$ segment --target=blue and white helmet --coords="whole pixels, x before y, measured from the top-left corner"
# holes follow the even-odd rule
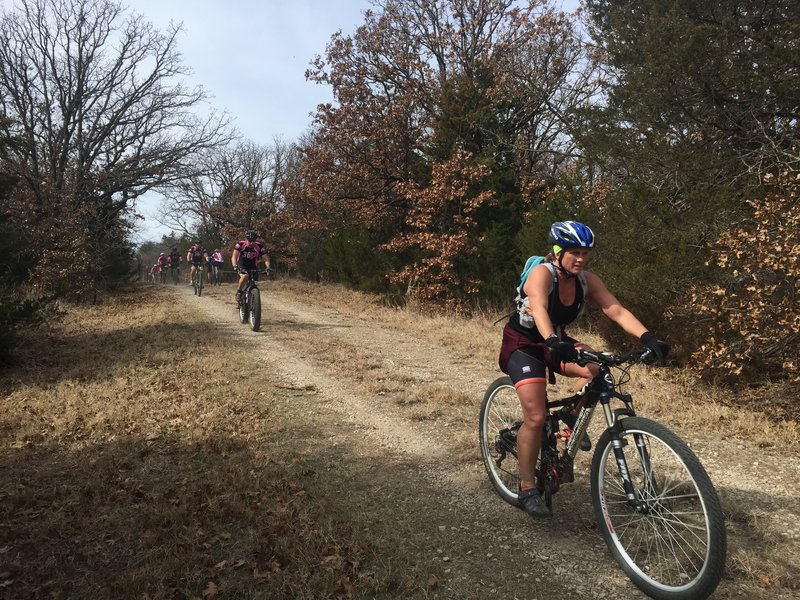
[[[594,248],[595,242],[595,237],[592,231],[588,226],[576,221],[560,221],[552,224],[551,226],[548,240],[550,245],[559,247],[565,249],[580,247],[581,248]]]

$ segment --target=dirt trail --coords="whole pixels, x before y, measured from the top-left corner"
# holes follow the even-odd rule
[[[516,597],[533,598],[644,598],[613,562],[593,524],[588,488],[588,455],[582,455],[576,466],[576,482],[562,489],[554,501],[555,517],[548,523],[535,523],[522,512],[504,503],[492,490],[479,459],[476,440],[477,415],[484,389],[499,374],[494,365],[455,355],[454,351],[374,321],[369,315],[348,314],[310,305],[278,283],[263,283],[263,331],[256,333],[238,323],[232,285],[205,289],[203,297],[196,298],[188,286],[165,287],[190,306],[205,312],[223,335],[237,337],[259,355],[277,386],[297,391],[309,405],[309,411],[328,411],[351,426],[341,429],[333,443],[350,445],[355,453],[366,445],[409,458],[415,475],[397,486],[430,494],[431,506],[449,506],[450,521],[433,525],[442,561],[448,562],[439,597],[456,598]],[[750,554],[777,541],[792,546],[791,557],[800,554],[800,503],[796,493],[800,463],[797,457],[745,446],[740,442],[712,437],[700,438],[692,431],[692,445],[705,464],[725,504],[742,502],[752,507],[742,512],[751,516],[729,524],[729,554],[738,553],[738,564],[746,564]],[[437,419],[418,420],[408,408],[381,401],[381,392],[367,392],[383,379],[402,382],[409,390],[440,385],[461,391],[473,400],[471,404],[447,409],[468,416],[469,428],[444,413]],[[756,575],[759,565],[755,564],[749,578],[740,573],[728,573],[714,597],[792,598],[797,591],[759,586]],[[783,565],[783,571],[796,571],[798,565]],[[358,357],[349,369],[347,356]]]

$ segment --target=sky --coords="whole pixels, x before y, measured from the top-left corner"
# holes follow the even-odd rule
[[[340,30],[346,35],[352,34],[363,21],[363,12],[373,5],[367,0],[121,0],[134,12],[142,14],[158,29],[164,30],[172,23],[183,23],[183,31],[176,43],[185,64],[194,73],[187,83],[202,85],[215,109],[227,111],[242,136],[260,145],[270,145],[276,137],[291,143],[309,129],[317,104],[332,101],[330,88],[305,80],[305,72],[316,55],[324,56],[326,46],[333,34]],[[137,202],[137,211],[145,216],[135,241],[158,241],[170,230],[158,224],[155,216],[162,200],[159,194],[149,193]],[[565,10],[574,10],[580,0],[555,0]]]
[[[258,144],[269,145],[277,137],[289,142],[297,140],[309,127],[317,105],[332,100],[330,88],[305,80],[305,72],[316,55],[323,55],[332,35],[340,30],[346,35],[352,34],[363,21],[363,12],[372,7],[368,0],[128,0],[124,3],[134,12],[142,14],[158,29],[164,30],[172,23],[183,23],[183,33],[179,36],[177,46],[183,57],[183,62],[194,73],[186,82],[203,86],[214,108],[228,112],[242,136]],[[148,194],[137,203],[137,210],[145,216],[136,241],[158,240],[170,230],[159,225],[155,217],[161,198],[159,194]]]

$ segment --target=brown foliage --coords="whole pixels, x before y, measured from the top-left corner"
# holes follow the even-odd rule
[[[463,156],[454,156],[455,148],[467,148],[491,171],[495,164],[521,187],[525,181],[552,177],[573,152],[567,116],[592,88],[587,79],[593,68],[568,16],[552,9],[541,0],[521,4],[507,0],[409,0],[379,0],[353,36],[333,35],[324,58],[318,56],[307,73],[308,79],[331,87],[335,103],[318,106],[313,134],[303,143],[302,165],[286,199],[291,228],[315,240],[338,228],[363,228],[381,232],[380,239],[392,239],[387,249],[421,251],[404,254],[412,259],[393,279],[406,282],[419,298],[457,297],[477,292],[478,281],[470,277],[470,269],[458,269],[458,256],[467,257],[477,249],[477,231],[487,229],[470,203],[479,197],[454,190],[453,174],[465,165]],[[463,182],[475,181],[475,175],[462,171]]]
[[[749,219],[726,232],[710,247],[712,257],[707,261],[721,269],[730,277],[726,285],[699,286],[691,292],[690,301],[698,317],[710,319],[706,340],[694,354],[693,359],[702,371],[717,378],[727,379],[744,374],[760,378],[767,376],[799,382],[798,355],[800,348],[800,313],[798,309],[798,293],[800,289],[800,215],[798,201],[800,187],[796,178],[792,181],[784,181],[778,190],[751,202],[753,213]]]
[[[475,187],[488,173],[487,167],[475,163],[471,154],[458,150],[449,161],[434,166],[430,183],[424,188],[412,181],[400,185],[399,189],[411,205],[405,220],[409,230],[396,236],[386,247],[391,250],[404,251],[412,248],[421,251],[418,258],[390,277],[393,281],[405,283],[411,296],[426,302],[454,298],[453,290],[462,290],[469,295],[478,292],[480,281],[463,268],[459,269],[460,262],[478,253],[475,212],[482,206],[492,202],[494,195],[492,191],[476,191]]]

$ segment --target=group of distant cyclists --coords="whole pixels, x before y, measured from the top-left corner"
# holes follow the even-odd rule
[[[194,239],[184,258],[176,247],[172,247],[169,253],[162,252],[150,270],[149,278],[152,283],[166,283],[168,271],[173,282],[177,283],[180,277],[180,265],[184,261],[190,265],[190,278],[191,282],[197,268],[203,270],[207,282],[219,282],[224,263],[224,258],[220,248],[216,248],[210,254],[199,239]],[[232,269],[239,274],[239,279],[236,294],[237,305],[240,300],[241,292],[245,287],[252,272],[257,271],[259,259],[263,260],[265,270],[271,270],[270,258],[263,244],[257,240],[258,236],[256,230],[247,230],[243,239],[234,244],[231,260]],[[209,269],[204,269],[207,264]]]
[[[167,279],[167,273],[170,272],[172,281],[176,284],[179,278],[180,263],[182,259],[177,247],[173,247],[169,253],[161,252],[150,270],[149,279],[152,283],[158,282],[165,283]]]

